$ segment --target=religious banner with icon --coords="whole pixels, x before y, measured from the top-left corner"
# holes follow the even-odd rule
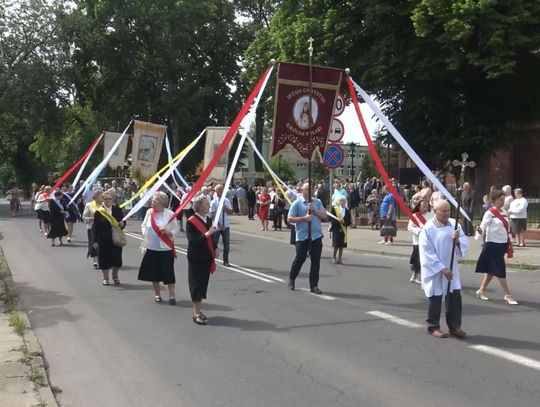
[[[107,163],[110,168],[115,169],[119,167],[122,168],[124,165],[127,151],[129,134],[123,138],[118,147],[113,153]],[[122,133],[110,132],[104,132],[104,156],[105,158],[111,149],[122,135]]]
[[[230,127],[206,127],[206,138],[204,156],[204,166],[208,165],[214,156],[216,152],[223,142],[224,138]],[[228,146],[226,150],[210,173],[207,179],[207,182],[222,183],[224,182],[227,174],[229,151],[230,146]]]
[[[140,181],[146,180],[155,174],[159,160],[166,132],[166,126],[134,120],[134,130],[132,156],[132,177]]]
[[[333,116],[336,97],[341,81],[341,69],[312,66],[311,107],[310,115],[310,105],[309,65],[279,63],[276,91],[273,130],[272,157],[288,147],[297,151],[301,157],[307,161],[324,152]]]

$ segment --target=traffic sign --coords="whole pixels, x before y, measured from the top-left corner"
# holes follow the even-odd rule
[[[344,152],[341,146],[337,144],[329,144],[325,150],[323,157],[323,160],[326,167],[330,169],[335,169],[341,166],[343,162],[344,158]]]
[[[331,125],[328,137],[328,142],[334,143],[338,142],[343,138],[345,129],[344,130],[344,125],[342,121],[338,119],[334,118]]]
[[[338,93],[336,99],[334,110],[334,117],[338,116],[342,114],[345,108],[345,99],[343,95],[339,92]]]

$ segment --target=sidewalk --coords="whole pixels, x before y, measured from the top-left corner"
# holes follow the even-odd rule
[[[348,250],[356,252],[390,256],[409,258],[412,248],[412,241],[411,234],[405,230],[399,230],[393,245],[389,246],[377,244],[381,239],[379,235],[379,231],[373,230],[365,226],[354,229],[349,229],[348,246]],[[281,232],[272,230],[272,221],[269,222],[270,231],[261,231],[261,223],[257,218],[251,221],[245,216],[231,216],[231,232],[238,232],[270,238],[289,242],[290,235],[290,231],[284,228]],[[521,248],[515,247],[514,257],[506,260],[509,268],[516,268],[526,270],[540,270],[540,241],[528,241],[526,247]],[[465,263],[475,263],[481,251],[481,240],[475,240],[471,236],[470,241],[470,247],[464,259]],[[329,247],[331,243],[327,230],[329,224],[323,224],[324,238],[324,244]]]
[[[26,314],[17,307],[18,298],[9,271],[5,265],[2,253],[0,249],[0,396],[0,406],[5,407],[52,407],[57,405],[49,384],[44,365],[41,348],[34,333],[31,329]]]

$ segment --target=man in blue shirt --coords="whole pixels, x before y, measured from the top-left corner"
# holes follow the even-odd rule
[[[380,209],[380,214],[381,224],[383,224],[388,220],[392,220],[395,225],[396,213],[396,201],[394,197],[386,185],[382,189],[382,193],[384,196]],[[381,232],[382,240],[377,243],[381,244],[388,245],[393,245],[393,238],[396,234],[390,235],[384,235],[382,231]]]
[[[301,189],[302,195],[291,204],[288,215],[288,222],[295,225],[296,235],[296,256],[292,264],[290,272],[288,287],[293,291],[295,290],[295,280],[299,273],[307,257],[309,250],[311,263],[309,278],[311,292],[317,294],[323,294],[318,287],[320,265],[320,261],[322,250],[322,240],[323,236],[322,232],[321,221],[326,221],[327,217],[326,210],[319,199],[315,198],[309,204],[309,183],[304,183]],[[309,236],[309,226],[311,223],[311,236]]]

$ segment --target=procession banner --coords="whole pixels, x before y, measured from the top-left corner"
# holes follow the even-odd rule
[[[231,142],[239,128],[242,121],[252,107],[255,112],[260,96],[257,99],[257,103],[253,103],[257,95],[261,95],[265,88],[274,66],[272,65],[266,69],[266,70],[250,94],[239,112],[235,118],[232,125],[226,135],[221,146],[219,148],[212,159],[207,165],[192,188],[189,191],[169,221],[170,223],[181,212],[194,196],[200,190],[213,168],[218,162]]]
[[[120,209],[126,206],[132,202],[138,197],[148,190],[152,184],[157,179],[159,179],[158,183],[162,182],[160,176],[164,172],[168,169],[172,167],[176,168],[184,158],[196,145],[201,139],[206,131],[203,130],[196,139],[192,141],[189,145],[178,154],[174,157],[173,161],[171,161],[162,168],[147,181],[137,192],[134,196],[120,205]],[[168,176],[163,178],[163,183],[168,177]]]
[[[230,127],[207,127],[206,132],[206,138],[204,156],[204,165],[209,163],[222,143]],[[210,173],[207,179],[207,182],[222,183],[227,175],[228,159],[230,148],[231,147],[227,146],[224,153]]]
[[[156,172],[166,132],[166,126],[134,120],[134,130],[132,156],[132,175],[135,179],[142,180],[147,180]]]
[[[380,110],[374,102],[369,96],[353,79],[348,77],[348,81],[350,80],[357,92],[369,106],[375,114],[381,121],[411,159],[422,172],[441,192],[454,207],[458,208],[458,203],[452,195],[437,178],[431,171],[388,119]],[[460,208],[460,212],[467,220],[472,221],[463,208]],[[354,94],[354,89],[350,91]]]
[[[273,127],[272,157],[289,146],[297,152],[306,161],[311,159],[317,154],[322,155],[325,149],[333,114],[335,103],[341,80],[341,69],[312,66],[312,85],[310,98],[309,65],[279,63],[275,100],[275,113]],[[311,98],[311,119],[309,110]]]
[[[90,147],[80,159],[61,177],[52,188],[51,191],[55,190],[62,185],[65,181],[74,171],[78,166],[86,160],[93,151],[101,139],[101,136],[94,140],[94,141]]]
[[[346,80],[357,115],[358,118],[371,155],[377,168],[381,175],[386,185],[392,194],[397,203],[406,215],[416,226],[420,227],[417,218],[413,216],[411,210],[405,203],[391,181],[385,168],[378,154],[374,144],[371,138],[360,109],[360,105],[350,77],[347,76]]]
[[[129,135],[128,133],[128,137],[124,137],[118,147],[113,153],[108,161],[108,166],[113,169],[124,166],[127,151]],[[105,132],[104,145],[104,157],[106,156],[115,144],[116,142],[122,135],[121,133],[111,132]]]

